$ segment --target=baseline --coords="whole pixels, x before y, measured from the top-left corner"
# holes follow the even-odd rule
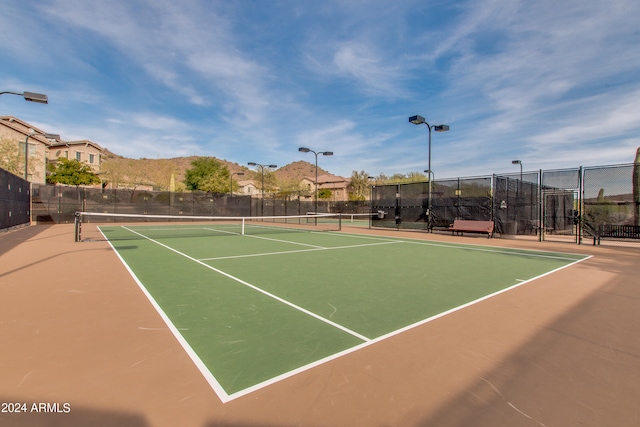
[[[229,395],[229,400],[233,400],[276,383],[280,381],[311,369],[331,361],[355,352],[415,328],[431,322],[489,299],[527,284],[531,282],[569,267],[573,266],[592,257],[586,257],[539,275],[527,280],[515,279],[518,282],[508,287],[468,302],[440,313],[372,339],[361,344],[300,367],[286,373],[262,382],[243,390]]]
[[[516,249],[497,246],[488,246],[474,245],[463,243],[437,243],[430,241],[412,238],[391,238],[382,236],[370,235],[362,235],[355,233],[345,233],[341,232],[332,235],[347,235],[353,237],[358,237],[371,240],[400,241],[412,244],[427,246],[440,247],[451,249],[458,249],[485,252],[512,255],[516,255],[555,259],[569,261],[574,261],[577,259],[568,256],[586,258],[593,257],[582,254],[577,254],[565,252],[552,252],[535,249],[529,249],[522,251]]]

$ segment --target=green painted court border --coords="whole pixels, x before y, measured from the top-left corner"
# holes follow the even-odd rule
[[[580,257],[572,262],[542,274],[520,282],[419,321],[372,339],[368,339],[363,343],[294,369],[236,392],[228,394],[171,320],[149,292],[113,245],[109,243],[143,292],[147,297],[166,324],[222,401],[227,402],[322,364],[404,332],[444,316],[518,287],[537,279],[591,258],[591,256],[561,252],[552,252],[534,249],[518,249],[496,246],[471,245],[464,243],[452,243],[428,241],[420,239],[391,237],[386,236],[340,232],[332,234],[387,241],[392,242],[406,242],[430,246],[439,246],[454,249],[470,249],[489,252],[505,253],[511,255],[528,255],[558,258],[562,255],[576,257]],[[203,262],[142,234],[143,238],[150,241],[217,272],[224,275],[228,274],[204,263]],[[132,226],[146,228],[150,226],[137,224]],[[249,285],[262,293],[262,289]],[[110,225],[106,227],[122,227],[115,225]],[[241,282],[239,278],[232,278]]]

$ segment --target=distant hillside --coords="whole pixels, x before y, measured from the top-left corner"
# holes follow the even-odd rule
[[[275,171],[276,178],[280,181],[299,181],[306,177],[315,177],[315,165],[305,161],[296,161],[280,168]],[[330,173],[319,167],[318,168],[318,175],[330,174]]]
[[[105,150],[102,156],[103,162],[102,169],[105,175],[111,176],[115,180],[114,176],[120,176],[119,180],[121,184],[152,186],[154,189],[165,190],[169,189],[171,174],[175,177],[176,188],[180,189],[186,172],[191,166],[192,161],[198,158],[198,156],[172,158],[168,159],[130,159]],[[274,174],[279,183],[288,183],[294,181],[298,182],[305,177],[315,176],[315,165],[305,161],[298,161],[275,169]],[[260,173],[251,167],[216,158],[233,173],[243,172],[245,176],[234,176],[234,180],[260,179]],[[331,174],[322,168],[318,168],[318,174]]]

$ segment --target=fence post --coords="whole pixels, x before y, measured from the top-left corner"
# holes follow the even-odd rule
[[[539,241],[541,242],[545,240],[543,234],[545,229],[544,210],[543,190],[542,186],[543,182],[543,172],[540,168],[538,176],[538,204],[539,208],[538,211],[539,219],[538,223],[539,231]]]
[[[578,186],[579,190],[578,195],[577,218],[577,222],[576,226],[577,230],[577,244],[582,244],[583,222],[584,204],[583,206],[584,198],[584,170],[582,166],[580,166],[579,171],[579,181]]]

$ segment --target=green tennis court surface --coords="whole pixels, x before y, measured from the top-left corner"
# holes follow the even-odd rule
[[[350,352],[460,307],[584,259],[582,255],[451,244],[343,233],[270,230],[266,233],[239,235],[234,228],[202,225],[137,226],[102,226],[101,230],[222,400],[227,401],[345,353]]]

